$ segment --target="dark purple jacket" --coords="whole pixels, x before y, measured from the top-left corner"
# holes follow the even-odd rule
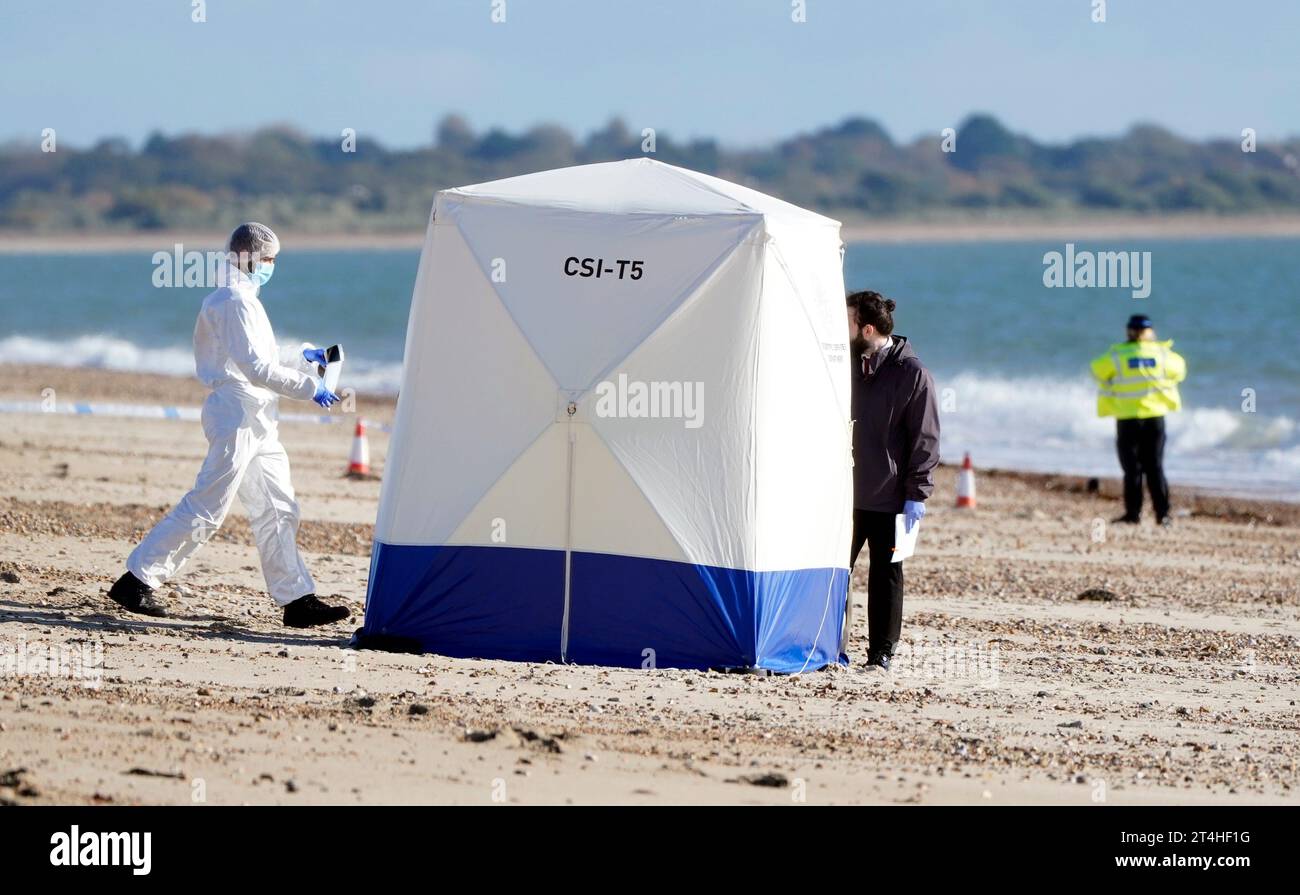
[[[933,470],[938,462],[940,429],[936,391],[933,379],[904,337],[894,334],[892,346],[872,365],[873,373],[864,376],[861,357],[851,359],[854,469],[854,509],[899,514],[906,500],[925,501],[933,491]]]

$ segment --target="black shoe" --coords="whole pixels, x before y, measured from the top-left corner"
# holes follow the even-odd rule
[[[877,667],[885,671],[889,671],[892,657],[889,653],[882,651],[870,651],[868,656],[867,663],[868,668]]]
[[[167,617],[166,608],[156,597],[153,589],[127,571],[113,584],[108,594],[109,598],[128,611],[153,617]]]
[[[1129,524],[1136,525],[1140,523],[1140,517],[1132,516],[1125,514],[1113,519],[1112,522],[1118,524]]]
[[[287,627],[305,628],[328,624],[345,620],[351,617],[351,611],[345,606],[331,606],[321,601],[313,594],[308,594],[284,606],[283,623]]]

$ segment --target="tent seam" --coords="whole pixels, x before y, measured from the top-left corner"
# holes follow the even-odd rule
[[[753,230],[712,261],[708,269],[691,286],[682,300],[661,319],[655,322],[653,326],[627,354],[613,361],[598,373],[595,381],[583,389],[584,396],[596,384],[608,377],[610,373],[630,358],[671,321],[685,311],[731,259],[740,248],[749,243]],[[762,221],[761,214],[755,223],[757,227]]]
[[[713,196],[717,196],[737,204],[749,213],[765,216],[764,212],[754,208],[746,202],[734,196],[717,189],[708,184],[690,177],[682,169],[677,166],[655,161],[679,180],[688,184],[694,189],[705,192]]]

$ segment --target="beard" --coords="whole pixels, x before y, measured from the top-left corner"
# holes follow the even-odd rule
[[[854,358],[859,358],[868,352],[868,344],[866,339],[859,335],[851,340],[851,347]]]

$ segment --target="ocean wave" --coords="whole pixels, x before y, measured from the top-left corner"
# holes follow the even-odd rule
[[[195,373],[193,348],[189,344],[159,347],[144,347],[122,338],[98,335],[83,335],[61,340],[22,335],[11,335],[0,340],[0,363],[33,364],[190,376]],[[400,385],[402,363],[377,362],[350,354],[346,358],[344,384],[361,392],[376,394],[396,394]],[[293,358],[302,343],[300,339],[281,339],[280,344],[281,358],[286,362]]]
[[[157,348],[139,346],[125,339],[96,335],[83,335],[64,340],[54,340],[22,335],[11,335],[0,340],[0,361],[8,363],[36,364],[156,373],[171,375],[194,375],[194,357],[192,348],[177,346]]]
[[[1085,475],[1118,476],[1114,420],[1096,417],[1095,387],[1087,377],[1065,378],[1030,376],[1019,378],[968,371],[935,379],[940,392],[943,460],[956,463],[967,450],[983,466]],[[1191,406],[1167,417],[1166,471],[1173,481],[1238,492],[1276,495],[1288,499],[1300,499],[1296,473],[1300,468],[1300,427],[1289,416],[1270,416],[1224,407]]]

